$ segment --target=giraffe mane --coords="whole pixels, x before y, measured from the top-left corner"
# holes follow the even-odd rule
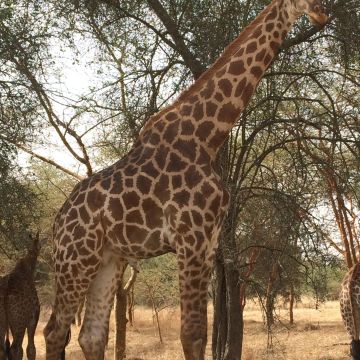
[[[193,94],[201,90],[203,86],[212,76],[215,73],[223,67],[228,61],[231,56],[239,49],[239,45],[244,42],[254,29],[259,23],[263,22],[264,17],[271,11],[273,4],[277,2],[277,0],[273,0],[252,22],[245,27],[238,37],[229,44],[225,49],[222,54],[211,66],[211,67],[204,71],[199,78],[179,95],[175,102],[161,110],[157,113],[149,118],[146,122],[144,127],[142,133],[150,127],[155,120],[159,119],[163,115],[168,112],[176,108],[180,104],[185,101]]]

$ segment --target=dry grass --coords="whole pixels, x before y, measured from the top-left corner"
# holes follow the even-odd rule
[[[261,310],[254,304],[248,303],[244,316],[245,322],[244,347],[242,360],[348,360],[348,339],[341,322],[338,302],[328,302],[318,310],[302,305],[295,309],[295,326],[289,328],[286,321],[287,311],[283,309],[278,311],[279,318],[283,321],[283,325],[276,326],[273,332],[272,340],[273,346],[272,350],[267,350],[267,333],[263,326]],[[163,311],[160,319],[164,341],[164,345],[160,344],[156,327],[153,321],[151,310],[137,307],[135,314],[135,324],[133,328],[129,327],[127,336],[128,352],[127,360],[183,360],[178,333],[179,325],[179,310]],[[36,342],[39,359],[45,359],[45,351],[42,331],[50,312],[43,312],[37,331]],[[79,329],[73,327],[72,340],[67,349],[68,359],[75,360],[84,359],[77,341]],[[113,334],[114,324],[112,320],[109,344],[105,359],[113,359]],[[211,349],[209,343],[206,359],[211,359]]]

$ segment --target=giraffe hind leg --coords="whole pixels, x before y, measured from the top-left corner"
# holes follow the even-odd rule
[[[86,360],[99,360],[104,359],[105,349],[108,339],[109,319],[115,295],[119,281],[122,277],[125,264],[118,262],[116,258],[110,258],[100,268],[96,277],[92,283],[86,298],[85,313],[79,337],[79,342],[85,356]]]

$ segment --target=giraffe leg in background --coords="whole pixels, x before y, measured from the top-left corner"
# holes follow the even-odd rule
[[[28,343],[26,351],[28,360],[35,360],[36,358],[36,350],[34,342],[34,338],[36,329],[38,323],[40,312],[40,308],[39,303],[37,307],[33,312],[30,320],[27,327],[28,341]]]

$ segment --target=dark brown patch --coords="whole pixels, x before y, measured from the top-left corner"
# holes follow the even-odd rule
[[[247,81],[245,77],[239,82],[239,83],[236,88],[235,92],[235,96],[238,97],[241,95],[245,87]]]
[[[167,142],[171,144],[174,140],[178,134],[179,121],[175,121],[173,122],[168,124],[163,135],[163,137]]]
[[[166,160],[168,152],[167,148],[163,145],[162,145],[156,150],[155,159],[155,160],[159,168],[161,169],[165,167]]]
[[[250,83],[248,83],[244,89],[243,93],[242,93],[241,97],[244,103],[245,106],[249,101],[253,93],[254,89],[253,85]]]
[[[189,245],[192,246],[195,244],[195,239],[193,235],[188,235],[184,237],[184,242]],[[188,309],[190,307],[190,303],[188,303],[187,305]]]
[[[173,145],[174,149],[178,150],[181,154],[182,155],[187,158],[192,162],[194,162],[196,157],[196,151],[197,145],[193,139],[189,140],[184,140],[178,139]]]
[[[165,126],[165,125],[164,121],[160,120],[156,121],[154,124],[154,128],[158,130],[161,134],[163,130]]]
[[[250,66],[253,60],[253,57],[251,56],[250,55],[247,59],[247,65]]]
[[[261,68],[259,66],[255,66],[251,68],[251,73],[258,79],[260,78],[263,72]]]
[[[211,139],[209,143],[209,146],[214,149],[218,149],[222,144],[227,136],[228,135],[227,132],[225,132],[217,130],[215,134]]]
[[[177,114],[174,112],[168,112],[170,113],[166,114],[165,118],[169,121],[172,121],[178,118]]]
[[[274,7],[273,7],[270,13],[266,16],[265,21],[265,22],[269,22],[267,21],[272,20],[276,18],[277,14],[277,9]]]
[[[124,202],[126,209],[130,209],[139,205],[140,199],[139,195],[134,191],[129,191],[131,192],[127,192],[122,195],[122,198]]]
[[[264,63],[266,66],[269,65],[272,60],[273,57],[269,54],[268,54],[265,56]]]
[[[274,54],[276,54],[279,48],[279,43],[274,41],[271,41],[270,44],[271,49],[273,50]]]
[[[186,168],[187,164],[187,163],[182,160],[178,155],[174,153],[170,153],[170,160],[167,167],[166,171],[169,172],[178,172],[182,171]]]
[[[90,217],[85,207],[86,206],[81,206],[79,209],[79,213],[81,218],[85,224],[88,224],[90,219]]]
[[[239,47],[241,48],[236,52],[234,57],[241,57],[242,56],[244,52],[244,48],[243,47]]]
[[[274,27],[274,23],[272,22],[268,23],[267,23],[265,28],[267,32],[271,32],[272,31]]]
[[[69,212],[66,217],[66,222],[69,223],[73,221],[78,218],[78,213],[76,208],[72,208]]]
[[[110,212],[113,219],[117,221],[120,220],[122,220],[123,216],[123,208],[119,198],[110,198],[109,201],[109,205],[108,209]]]
[[[280,36],[280,35],[278,31],[274,31],[274,33],[273,34],[275,38],[279,38]]]
[[[240,112],[241,111],[230,102],[228,102],[222,106],[219,112],[217,117],[220,122],[232,123],[235,122],[236,119]]]
[[[200,213],[194,210],[191,211],[191,212],[194,224],[197,226],[202,226],[203,222],[203,219]]]
[[[203,164],[208,165],[210,162],[210,158],[208,153],[201,147],[200,148],[199,155],[197,161],[198,164]]]
[[[178,189],[181,185],[182,183],[182,179],[181,175],[175,175],[173,176],[172,177],[172,186],[174,190]]]
[[[173,201],[177,203],[179,206],[181,208],[189,203],[190,195],[188,191],[184,190],[177,192],[173,195]]]
[[[134,225],[130,225],[126,224],[126,236],[133,241],[138,243],[143,241],[145,238],[147,234],[147,230],[144,229]]]
[[[152,182],[150,179],[142,175],[139,175],[136,181],[136,185],[139,191],[143,194],[148,194],[150,190]]]
[[[253,41],[249,43],[246,48],[246,53],[250,54],[251,53],[255,52],[257,48],[257,42],[255,41]]]
[[[185,173],[185,181],[188,187],[191,189],[197,185],[199,184],[202,179],[202,178],[201,174],[197,171],[194,165],[191,165],[187,170]]]
[[[78,225],[74,228],[73,235],[73,240],[81,239],[82,238],[86,235],[86,230],[85,232],[84,226],[83,228],[80,224],[76,224]]]
[[[255,60],[259,62],[261,62],[263,59],[266,53],[266,49],[265,48],[263,49],[259,52],[256,55]]]
[[[254,38],[258,38],[262,33],[262,25],[258,25],[254,32],[253,31],[253,36]]]
[[[214,193],[214,188],[206,181],[202,184],[201,190],[205,198],[207,198],[212,194]]]
[[[92,189],[94,190],[89,191],[87,195],[87,199],[88,205],[91,211],[95,211],[99,209],[104,205],[104,200],[105,202],[106,195],[101,193],[101,192],[96,189]]]
[[[198,102],[197,104],[196,102],[193,113],[193,117],[198,121],[202,119],[204,115],[203,104],[203,103]]]
[[[262,45],[266,42],[266,35],[264,35],[260,37],[259,40],[259,44]]]
[[[149,161],[149,162],[141,167],[142,172],[143,172],[149,176],[155,178],[159,175],[159,171],[155,168],[151,161]]]
[[[193,124],[192,124],[191,120],[186,120],[181,122],[181,134],[184,135],[192,135],[195,129]]]
[[[220,207],[220,196],[216,196],[214,200],[212,201],[210,206],[209,208],[215,215],[219,213],[218,212]]]
[[[241,60],[237,60],[239,61],[234,61],[230,63],[230,64],[228,72],[233,75],[239,75],[245,72],[244,62]]]
[[[156,232],[151,233],[145,244],[145,246],[147,249],[154,250],[158,249],[160,246],[160,238],[161,234],[159,230],[155,231]]]
[[[78,195],[75,200],[74,203],[75,206],[79,205],[83,203],[85,198],[85,193],[82,193],[78,194]]]
[[[110,192],[113,194],[120,194],[122,190],[122,177],[120,172],[117,172],[113,174],[113,184],[112,188]]]
[[[130,188],[128,187],[133,187],[133,178],[126,178],[125,181],[125,187]]]
[[[158,133],[154,133],[154,131],[149,138],[149,143],[153,145],[157,145],[159,143],[160,139],[160,137]]]
[[[137,170],[138,168],[132,164],[128,164],[130,165],[127,165],[124,171],[124,174],[127,176],[134,176],[137,172]]]
[[[201,123],[198,128],[195,134],[200,140],[200,141],[204,141],[207,139],[211,132],[214,127],[214,125],[213,123],[209,121],[204,121],[206,122]]]
[[[188,105],[185,105],[185,104],[181,106],[180,111],[180,115],[183,116],[189,116],[191,114],[192,110],[192,106]]]
[[[219,102],[222,102],[224,99],[223,95],[220,93],[218,92],[216,93],[214,98]]]
[[[136,223],[141,225],[143,224],[143,220],[141,214],[139,210],[134,210],[129,212],[128,212],[126,216],[126,222],[132,223]]]
[[[226,97],[230,97],[231,95],[232,90],[232,86],[231,82],[227,79],[220,79],[218,83],[219,88],[220,88],[225,96]]]
[[[190,95],[188,98],[189,103],[192,104],[196,102],[197,100],[198,102],[198,95]]]
[[[113,232],[113,233],[117,239],[122,239],[123,235],[124,226],[123,223],[120,223],[115,225],[112,232]]]
[[[208,117],[212,117],[215,116],[216,111],[218,106],[214,103],[210,101],[209,100],[206,104],[206,114]]]
[[[206,86],[200,93],[200,95],[207,99],[211,97],[214,91],[215,87],[214,81],[215,80],[211,79],[207,81]]]
[[[108,179],[104,179],[101,183],[102,188],[105,190],[109,190],[110,188],[111,182],[111,178],[106,178]]]
[[[142,207],[146,217],[146,222],[147,226],[151,228],[160,227],[162,226],[162,218],[163,214],[162,209],[150,198],[148,198],[142,201]]]
[[[168,176],[163,174],[164,175],[161,175],[155,186],[154,190],[154,194],[160,201],[163,205],[170,197],[169,184],[169,180]]]

